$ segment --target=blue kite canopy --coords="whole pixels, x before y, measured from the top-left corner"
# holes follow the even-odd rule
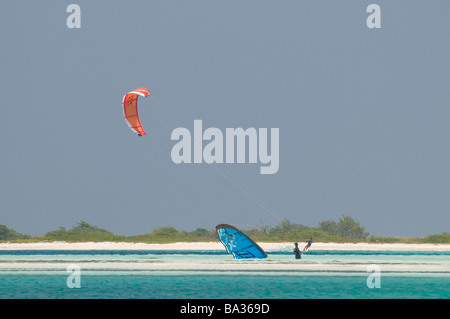
[[[230,253],[237,259],[260,258],[266,258],[267,256],[263,249],[259,246],[252,240],[243,233],[233,226],[226,224],[221,224],[216,226],[216,228],[219,238],[225,247],[228,253]]]

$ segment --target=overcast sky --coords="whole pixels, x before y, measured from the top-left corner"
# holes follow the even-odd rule
[[[1,94],[0,157],[0,223],[21,233],[39,235],[62,226],[70,229],[82,220],[121,235],[143,234],[158,226],[172,226],[189,231],[199,227],[210,229],[222,222],[245,228],[266,224],[275,227],[283,218],[312,227],[325,220],[350,215],[374,235],[423,236],[450,231],[450,1],[309,1],[211,0],[145,1],[31,1],[1,0],[0,5],[0,90]],[[260,175],[260,164],[174,164],[171,158],[171,132],[178,127],[193,129],[195,119],[202,120],[203,128],[279,128],[279,171],[272,175]],[[139,87],[147,87],[153,95],[139,101],[140,119],[148,135],[139,138],[127,128],[122,116],[121,103],[124,94]],[[381,29],[368,29],[366,6],[375,2],[381,7]],[[73,2],[81,7],[81,29],[68,29],[66,7]]]

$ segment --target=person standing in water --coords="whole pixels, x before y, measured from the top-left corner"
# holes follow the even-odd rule
[[[295,259],[301,259],[301,253],[299,247],[298,248],[298,244],[296,241],[294,251],[295,255]]]

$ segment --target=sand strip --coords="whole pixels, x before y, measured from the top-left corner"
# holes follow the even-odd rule
[[[0,243],[0,250],[225,250],[224,246],[219,242],[192,242],[190,243],[184,242],[165,244],[132,243],[118,242],[82,242],[78,243],[56,242],[39,242],[37,243]],[[358,243],[313,243],[311,250],[341,250],[386,251],[450,251],[450,244],[380,244]],[[286,242],[284,243],[258,243],[266,251],[291,251],[294,247],[293,243]]]

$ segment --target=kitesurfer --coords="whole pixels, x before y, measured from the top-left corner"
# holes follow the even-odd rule
[[[308,250],[311,246],[313,241],[311,237],[310,240],[307,241],[307,245],[305,246],[303,250],[304,252]]]
[[[295,242],[295,246],[294,251],[295,255],[295,259],[301,259],[301,253],[297,242]]]

